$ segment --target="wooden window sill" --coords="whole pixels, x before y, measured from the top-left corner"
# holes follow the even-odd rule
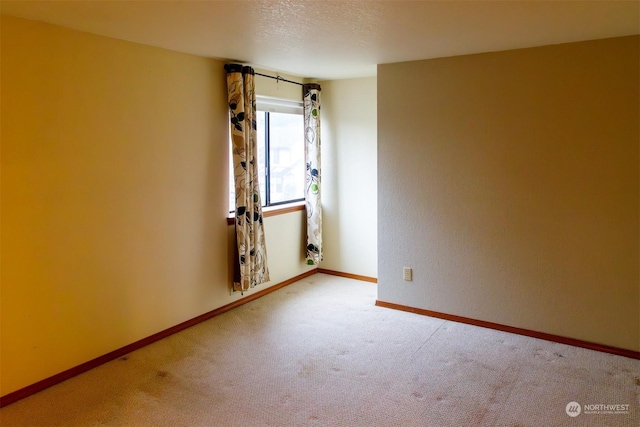
[[[297,202],[275,206],[265,207],[263,209],[263,217],[268,217],[280,215],[292,212],[305,210],[306,201]],[[227,225],[235,225],[235,214],[231,213],[229,217],[227,217]]]

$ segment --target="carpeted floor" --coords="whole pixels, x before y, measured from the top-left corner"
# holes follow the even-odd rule
[[[111,362],[0,410],[1,426],[437,426],[537,426],[640,426],[640,361],[477,327],[374,306],[377,288],[374,284],[318,274]],[[629,405],[626,413],[594,414],[594,405]],[[576,417],[567,416],[566,405],[573,401],[580,403],[582,412]]]

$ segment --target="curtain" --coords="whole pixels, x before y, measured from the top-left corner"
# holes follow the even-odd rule
[[[230,110],[231,133],[235,188],[235,223],[239,269],[239,277],[234,278],[234,289],[243,292],[250,288],[270,280],[267,259],[258,175],[256,117],[256,101],[253,68],[238,64],[226,64],[227,77],[228,102]]]
[[[307,236],[306,259],[308,265],[317,265],[322,259],[322,222],[321,189],[320,114],[320,95],[321,87],[317,84],[304,84],[303,89],[303,97],[305,140],[306,175],[305,195],[307,218]]]

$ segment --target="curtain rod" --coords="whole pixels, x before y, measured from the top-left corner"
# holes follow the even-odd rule
[[[275,77],[269,75],[258,73],[256,71],[255,75],[261,76],[277,80],[278,81],[282,81],[288,83],[296,84],[302,86],[304,84],[293,81],[285,79],[279,76]]]

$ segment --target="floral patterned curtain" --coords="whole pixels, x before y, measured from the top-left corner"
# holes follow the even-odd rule
[[[250,288],[270,280],[269,278],[258,175],[256,118],[256,101],[253,68],[238,64],[226,64],[227,77],[228,100],[230,111],[232,146],[235,183],[235,222],[239,267],[239,277],[234,280],[234,289],[243,292]]]
[[[321,87],[317,84],[304,84],[303,89],[303,97],[305,140],[306,176],[305,194],[307,217],[307,236],[306,259],[308,265],[317,265],[322,259],[322,222],[321,189],[320,116],[320,95]]]

